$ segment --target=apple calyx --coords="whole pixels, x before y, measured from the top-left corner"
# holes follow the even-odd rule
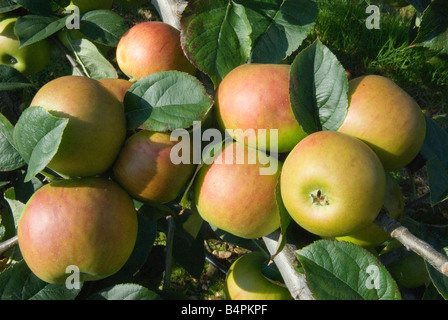
[[[322,194],[321,189],[317,190],[316,194],[312,193],[310,194],[313,200],[313,204],[315,204],[321,206],[325,206],[329,205],[329,200],[326,195]]]

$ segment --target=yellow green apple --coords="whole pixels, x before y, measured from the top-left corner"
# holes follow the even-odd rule
[[[35,74],[43,70],[49,63],[51,55],[51,45],[47,38],[37,42],[20,48],[20,42],[14,31],[14,27],[18,17],[8,17],[0,20],[0,64],[9,66],[14,68],[23,74],[27,76]]]
[[[384,201],[386,189],[386,175],[382,165],[376,154],[363,142],[351,136],[335,131],[319,131],[309,135],[301,141],[297,145],[287,156],[281,174],[281,195],[286,209],[296,223],[308,231],[321,237],[335,237],[349,234],[365,228],[372,223],[379,213]]]
[[[233,262],[227,273],[225,281],[225,290],[227,298],[231,300],[292,300],[292,297],[289,291],[286,287],[272,281],[265,277],[262,272],[262,268],[267,259],[264,256],[261,252],[253,251],[243,255]]]
[[[129,258],[135,245],[138,229],[137,216],[133,201],[125,191],[112,181],[104,178],[78,178],[57,180],[45,185],[36,191],[26,204],[18,224],[18,243],[25,262],[36,276],[49,283],[64,283],[69,275],[73,275],[73,270],[66,267],[73,266],[79,270],[79,278],[80,282],[98,280],[109,276],[120,270]]]
[[[122,146],[126,137],[126,122],[123,104],[107,89],[96,80],[87,77],[77,76],[64,76],[52,80],[40,88],[29,105],[42,107],[54,115],[70,119],[63,134],[59,149],[48,165],[49,168],[64,176],[71,177],[81,177],[98,175],[103,173],[111,167]]]
[[[366,248],[373,248],[382,244],[386,241],[391,238],[390,234],[381,229],[377,224],[373,222],[368,226],[358,231],[348,235],[335,238],[340,241],[348,241],[359,245]],[[392,218],[396,220],[400,219],[404,210],[404,198],[400,186],[390,173],[386,173],[386,193],[383,207],[387,210],[387,214]]]

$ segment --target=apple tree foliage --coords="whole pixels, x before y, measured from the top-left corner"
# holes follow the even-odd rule
[[[209,119],[213,109],[213,91],[228,72],[243,63],[291,63],[290,99],[294,115],[307,133],[323,130],[337,130],[344,119],[348,106],[348,83],[344,68],[333,53],[317,37],[308,46],[303,45],[315,24],[319,11],[318,5],[313,0],[190,0],[180,18],[181,43],[185,54],[200,72],[198,78],[175,71],[161,72],[135,82],[124,99],[128,130],[143,129],[168,132],[177,129],[190,129],[196,121],[209,126],[216,125]],[[172,247],[168,253],[195,278],[200,278],[206,259],[204,244],[190,196],[190,182],[181,198],[171,203],[156,206],[135,201],[139,219],[139,234],[133,254],[123,269],[111,277],[92,283],[86,283],[77,288],[48,284],[35,277],[26,266],[17,247],[8,250],[4,255],[15,263],[0,273],[0,299],[162,299],[165,293],[152,288],[147,277],[149,270],[165,271],[165,251],[154,245],[158,232],[168,234]],[[8,106],[0,117],[0,181],[4,199],[0,215],[0,242],[14,237],[18,219],[26,201],[53,173],[45,167],[56,152],[68,120],[54,116],[39,107],[15,106],[9,95],[23,93],[34,86],[29,79],[10,67],[0,66],[0,99]],[[354,244],[325,240],[311,239],[297,251],[298,272],[305,274],[309,288],[316,299],[403,299],[398,285],[377,256]],[[113,48],[130,26],[121,16],[110,10],[93,10],[80,15],[80,31],[83,37],[69,40],[68,52],[84,75],[95,79],[118,78],[120,74],[112,63],[98,50],[98,44]],[[57,33],[67,27],[66,22],[69,16],[63,9],[70,1],[62,0],[0,0],[0,14],[21,13],[14,30],[23,47],[47,38],[54,39]],[[436,119],[427,117],[427,132],[418,168],[426,170],[430,192],[430,203],[433,208],[448,198],[448,133]],[[417,33],[411,42],[440,54],[448,54],[447,3],[443,0],[409,0],[417,10]],[[419,236],[442,252],[448,248],[448,234],[424,224],[416,224]],[[281,235],[278,241],[278,253],[283,248],[293,227],[281,200],[280,193],[276,190],[281,216]],[[448,279],[427,263],[432,283],[441,297],[448,298]],[[222,239],[247,247],[253,246],[252,241],[241,239],[210,226]],[[80,73],[73,67],[73,74]]]

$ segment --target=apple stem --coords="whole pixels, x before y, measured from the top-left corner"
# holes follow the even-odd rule
[[[0,242],[0,255],[1,255],[5,252],[12,248],[18,244],[18,238],[19,237],[15,236],[11,238],[2,242]]]

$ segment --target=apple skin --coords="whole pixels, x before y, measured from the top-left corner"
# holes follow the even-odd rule
[[[275,148],[281,153],[290,151],[306,134],[295,118],[291,108],[289,93],[290,65],[282,64],[266,64],[252,63],[238,66],[227,74],[218,86],[215,98],[216,113],[218,122],[223,129],[230,130],[241,129],[242,132],[235,131],[231,136],[236,140],[257,149],[266,150],[271,150]],[[270,138],[269,129],[278,129],[278,141]],[[259,129],[265,129],[267,134],[260,132]],[[249,134],[246,141],[244,133]],[[250,130],[257,136],[250,135]]]
[[[0,64],[9,66],[14,68],[26,76],[33,75],[43,70],[49,63],[51,55],[51,47],[50,43],[46,38],[40,41],[22,48],[19,48],[20,42],[14,32],[14,27],[18,17],[9,17],[11,18],[6,18],[0,21]]]
[[[109,276],[120,270],[132,253],[136,240],[138,228],[137,215],[133,202],[129,195],[113,181],[102,178],[77,178],[58,180],[45,185],[36,191],[26,204],[18,224],[18,241],[21,252],[25,261],[35,275],[44,281],[51,283],[64,283],[70,273],[66,273],[66,266],[75,265],[80,269],[80,281],[89,281],[98,280]]]
[[[115,96],[96,80],[79,76],[65,76],[52,80],[39,89],[30,105],[42,107],[54,115],[67,118],[69,121],[63,135],[58,151],[48,165],[49,168],[66,177],[81,177],[98,175],[103,173],[111,167],[126,137],[126,122],[123,105]]]
[[[123,103],[124,101],[124,97],[129,89],[130,89],[133,83],[130,81],[125,79],[111,78],[107,78],[103,79],[100,79],[99,82],[115,95],[118,100]]]
[[[257,251],[252,251],[241,256],[232,264],[227,273],[225,283],[225,290],[227,298],[231,300],[292,300],[292,297],[288,289],[269,280],[264,276],[261,269],[266,260],[262,253]]]
[[[273,157],[269,157],[270,162],[278,167],[274,174],[260,174],[260,168],[266,167],[258,157],[256,163],[249,163],[248,158],[257,155],[258,151],[236,142],[226,144],[213,163],[204,165],[199,171],[194,182],[194,199],[196,207],[203,220],[222,230],[242,238],[253,239],[270,234],[280,226],[280,216],[277,205],[276,196],[276,188],[281,169],[281,162]],[[236,162],[239,154],[244,154],[245,161]]]
[[[196,70],[194,66],[189,61],[182,50],[180,42],[180,31],[166,23],[158,21],[147,21],[136,24],[124,34],[117,45],[116,54],[117,63],[121,71],[129,77],[132,81],[137,80],[157,72],[174,70],[181,71],[194,75]]]
[[[306,137],[288,154],[283,167],[281,177],[281,194],[286,209],[293,219],[303,228],[316,235],[323,237],[335,237],[349,234],[358,231],[372,223],[379,213],[385,199],[386,181],[386,175],[381,163],[375,153],[363,142],[350,136],[334,131],[318,131]]]
[[[112,8],[113,0],[98,0],[94,1],[88,0],[72,0],[69,5],[64,9],[69,10],[73,10],[76,5],[79,9],[80,13],[84,13],[88,11],[100,9],[106,9],[110,10]]]
[[[349,101],[349,106],[346,118],[338,131],[355,137],[363,141],[377,153],[386,171],[391,171],[405,167],[416,157],[424,142],[426,131],[426,124],[422,110],[416,102],[403,89],[386,77],[375,75],[367,75],[350,80],[348,93]]]
[[[192,163],[186,164],[174,164],[171,160],[171,150],[179,142],[175,141],[170,141],[170,134],[145,130],[141,130],[128,138],[118,156],[113,168],[114,176],[116,180],[131,196],[140,201],[154,203],[165,203],[174,200],[193,175],[196,165]]]
[[[390,234],[381,229],[377,224],[373,222],[368,226],[356,232],[346,236],[336,237],[337,240],[351,242],[366,248],[374,248],[382,244],[390,238]],[[404,210],[404,198],[398,182],[388,173],[386,175],[386,193],[383,207],[385,207],[390,217],[396,220],[400,219]]]

